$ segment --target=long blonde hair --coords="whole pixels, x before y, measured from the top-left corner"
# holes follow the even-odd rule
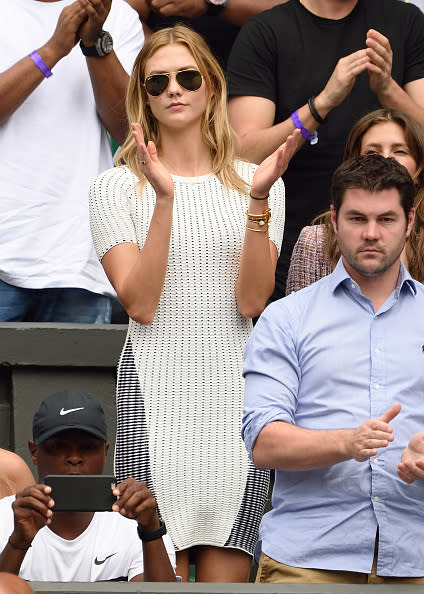
[[[363,136],[369,129],[378,124],[392,122],[399,125],[404,132],[407,145],[417,165],[417,170],[413,178],[416,185],[416,193],[414,204],[416,211],[414,225],[405,247],[409,271],[412,277],[424,283],[424,128],[410,116],[398,110],[378,109],[363,116],[352,128],[346,143],[343,160],[345,161],[360,155]],[[325,224],[325,256],[333,268],[337,264],[340,254],[335,233],[331,221],[331,214],[329,210],[314,218],[312,224]]]
[[[161,137],[158,123],[151,111],[144,86],[146,62],[159,48],[172,44],[179,43],[185,45],[194,58],[204,79],[208,95],[208,103],[202,119],[201,132],[203,140],[209,148],[212,159],[212,170],[227,189],[235,189],[247,194],[246,184],[234,169],[233,163],[235,155],[234,135],[229,123],[227,108],[227,95],[225,77],[221,68],[202,37],[185,25],[178,24],[172,27],[165,28],[153,33],[135,60],[126,95],[126,106],[128,122],[140,122],[146,143],[149,139],[154,142],[159,154],[161,150]],[[116,165],[121,166],[127,165],[140,180],[146,180],[140,168],[136,143],[130,130],[116,161]]]

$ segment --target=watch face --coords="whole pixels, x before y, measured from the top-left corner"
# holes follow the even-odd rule
[[[113,47],[113,41],[112,37],[109,32],[103,31],[100,36],[98,40],[98,44],[97,48],[100,55],[107,55],[112,51]]]

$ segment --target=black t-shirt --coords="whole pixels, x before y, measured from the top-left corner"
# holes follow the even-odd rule
[[[415,6],[396,0],[360,0],[348,16],[339,20],[331,20],[318,17],[306,10],[298,0],[290,0],[248,20],[241,30],[233,46],[227,69],[230,96],[241,95],[259,96],[272,100],[276,105],[275,124],[287,119],[291,113],[306,103],[308,98],[321,92],[340,58],[365,47],[366,32],[372,28],[388,37],[393,51],[392,77],[402,86],[411,81],[424,77],[424,14]],[[310,223],[311,219],[328,208],[331,175],[342,159],[345,142],[352,125],[366,113],[381,106],[375,94],[370,90],[368,72],[359,75],[351,92],[344,102],[329,113],[326,123],[318,127],[319,142],[313,146],[306,142],[293,159],[283,177],[286,187],[286,222],[283,246],[277,269],[275,298],[282,297],[292,249],[302,227]]]
[[[153,31],[179,23],[185,24],[193,29],[204,37],[221,66],[225,70],[229,54],[233,43],[240,28],[216,16],[204,15],[195,18],[173,17],[163,17],[153,12],[151,12],[147,21],[147,24]]]

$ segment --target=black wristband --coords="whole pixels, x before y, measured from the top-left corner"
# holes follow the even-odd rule
[[[204,0],[206,4],[207,8],[206,15],[209,16],[218,16],[222,9],[227,5],[228,1],[229,0],[218,0],[218,2],[207,0]]]
[[[211,4],[207,4],[207,8],[206,15],[209,16],[217,17],[219,14],[222,8],[221,6],[216,6]]]
[[[167,533],[166,527],[163,521],[160,519],[160,526],[156,530],[150,531],[144,531],[140,525],[138,525],[137,530],[139,538],[144,542],[147,542],[159,539]]]
[[[249,196],[251,196],[249,197],[255,200],[267,200],[269,198],[269,194],[266,196],[262,198],[257,197],[253,196],[250,192]]]
[[[316,108],[314,101],[315,97],[313,96],[308,99],[308,106],[313,117],[319,124],[323,124],[326,122],[326,118],[322,118],[317,111]]]
[[[10,536],[7,543],[13,548],[17,550],[23,551],[27,551],[32,545],[33,544],[30,544],[27,546],[22,547],[17,545],[12,542]]]

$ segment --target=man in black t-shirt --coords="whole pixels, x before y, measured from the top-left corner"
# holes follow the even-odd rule
[[[305,141],[293,159],[284,177],[286,188],[286,224],[283,246],[277,269],[273,299],[282,297],[292,249],[301,228],[310,222],[313,217],[328,208],[331,175],[342,159],[344,145],[349,131],[355,121],[368,112],[381,106],[403,110],[424,124],[424,16],[416,6],[395,0],[342,0],[336,3],[329,0],[290,0],[286,3],[251,18],[243,27],[233,46],[227,67],[230,99],[229,107],[232,124],[239,136],[239,148],[242,156],[254,162],[260,162],[278,147],[296,127],[301,128]]]
[[[153,31],[179,23],[186,24],[203,36],[221,65],[225,69],[232,45],[242,24],[250,17],[288,0],[127,0],[132,7],[138,12],[143,23],[147,25],[146,36],[150,35],[149,30]]]

